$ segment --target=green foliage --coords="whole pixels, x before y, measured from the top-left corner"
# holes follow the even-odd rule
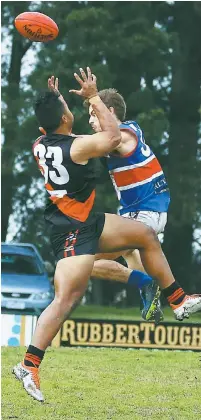
[[[2,124],[5,140],[2,150],[2,178],[7,196],[2,209],[4,230],[6,234],[9,214],[14,213],[14,220],[19,228],[15,239],[35,242],[47,256],[50,248],[41,217],[44,194],[40,188],[38,193],[32,191],[38,183],[40,175],[32,158],[31,145],[39,134],[36,120],[33,114],[33,102],[38,90],[46,88],[47,78],[53,74],[59,77],[61,90],[75,116],[74,133],[89,133],[88,117],[80,99],[69,93],[69,89],[77,86],[72,73],[82,67],[90,66],[98,79],[98,88],[114,87],[123,94],[127,103],[127,119],[137,119],[144,131],[146,140],[151,146],[164,167],[169,180],[174,204],[170,211],[169,225],[171,229],[165,239],[170,260],[173,247],[174,231],[178,241],[173,254],[177,255],[178,243],[185,258],[179,264],[190,279],[192,253],[193,231],[198,224],[200,211],[199,207],[201,193],[198,180],[200,176],[200,165],[197,157],[199,153],[198,139],[198,110],[200,106],[199,86],[200,82],[200,43],[201,14],[197,2],[176,2],[172,4],[164,2],[53,2],[14,2],[2,2],[3,41],[6,37],[11,44],[10,53],[3,57],[2,66],[3,87],[2,92],[3,107]],[[36,10],[46,14],[56,20],[60,31],[56,40],[46,44],[31,43],[19,35],[13,27],[14,16],[26,10]],[[103,178],[105,183],[98,186],[96,209],[116,212],[117,202],[110,183]],[[36,57],[32,72],[28,77],[20,78],[26,53],[30,48]],[[180,238],[182,229],[188,230],[188,236]],[[178,278],[182,280],[183,274],[178,271]],[[186,229],[187,218],[190,228]],[[11,64],[15,58],[15,67]],[[178,223],[181,225],[176,233]]]

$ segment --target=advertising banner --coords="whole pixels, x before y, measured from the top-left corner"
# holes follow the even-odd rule
[[[1,314],[1,346],[27,346],[30,344],[31,340],[36,324],[37,320],[37,316],[25,315],[21,315]]]
[[[185,350],[201,351],[201,324],[174,323],[164,322],[158,325],[152,323],[136,321],[101,320],[81,319],[71,319],[64,323],[62,328],[51,344],[56,347],[61,346],[103,347],[130,348],[162,349]]]

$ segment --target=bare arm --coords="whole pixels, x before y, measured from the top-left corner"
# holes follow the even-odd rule
[[[92,135],[88,135],[77,137],[74,141],[71,147],[71,157],[73,161],[77,163],[81,163],[86,161],[91,158],[100,157],[105,155],[109,153],[116,148],[119,144],[121,140],[121,134],[117,123],[112,115],[108,109],[102,101],[98,95],[88,100],[93,107],[99,119],[102,128],[102,132],[97,133]]]
[[[81,73],[83,80],[76,74],[75,75],[76,80],[80,83],[81,87],[81,91],[70,90],[79,95],[87,98],[92,106],[99,120],[102,130],[102,132],[91,135],[81,136],[77,137],[74,141],[71,147],[71,156],[72,160],[76,163],[85,163],[88,159],[96,157],[100,157],[111,152],[113,150],[118,146],[121,140],[121,134],[117,123],[115,119],[98,95],[96,83],[96,77],[92,75],[90,70],[91,69],[87,68],[88,74],[88,78],[83,70],[81,69]]]
[[[121,130],[121,141],[119,145],[117,146],[115,150],[122,156],[126,155],[131,152],[134,151],[137,145],[137,137],[134,132],[127,130]]]

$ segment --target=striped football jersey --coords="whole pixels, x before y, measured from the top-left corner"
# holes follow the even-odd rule
[[[110,176],[117,194],[120,205],[119,213],[122,215],[128,212],[133,212],[143,210],[161,212],[167,212],[170,201],[170,196],[168,186],[162,169],[156,157],[150,148],[145,142],[142,130],[135,121],[126,121],[120,125],[121,131],[128,130],[134,133],[137,143],[137,144],[134,150],[126,155],[122,156],[115,154],[111,154],[106,157]]]
[[[95,168],[95,163],[91,158],[86,165],[77,164],[72,161],[70,154],[70,149],[75,137],[58,134],[53,134],[39,137],[33,146],[33,153],[41,172],[44,177],[45,187],[50,199],[45,212],[45,219],[50,221],[55,225],[60,220],[64,219],[63,215],[84,223],[88,218],[94,206],[95,194],[95,188],[97,180],[97,176]]]

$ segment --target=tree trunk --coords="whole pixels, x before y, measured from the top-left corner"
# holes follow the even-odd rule
[[[12,201],[15,191],[14,165],[16,154],[16,149],[18,149],[18,131],[19,99],[19,89],[21,65],[21,61],[23,56],[31,44],[29,43],[24,44],[24,39],[15,31],[13,35],[11,61],[7,79],[8,83],[6,90],[6,114],[4,124],[4,143],[2,149],[2,176],[1,180],[2,186],[2,239],[5,242],[8,228],[9,217],[12,212]]]
[[[194,224],[197,206],[196,198],[196,194],[198,187],[197,150],[198,146],[198,135],[200,96],[201,66],[201,52],[200,48],[201,30],[201,17],[196,13],[194,2],[175,2],[174,8],[175,14],[174,13],[175,39],[175,45],[173,54],[172,73],[172,88],[170,102],[170,119],[169,158],[168,177],[171,195],[171,202],[168,223],[164,240],[164,249],[176,278],[187,291],[191,291],[192,269],[192,245]]]

